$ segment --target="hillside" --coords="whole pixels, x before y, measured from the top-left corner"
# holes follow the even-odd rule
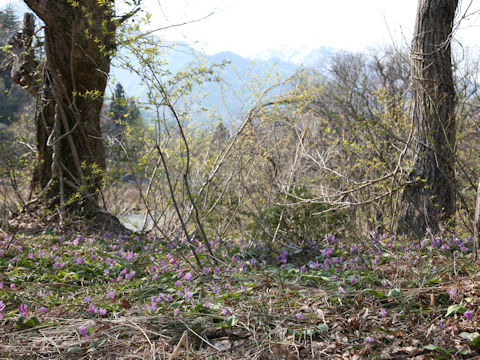
[[[243,57],[232,52],[227,51],[209,55],[198,52],[187,44],[176,44],[166,55],[166,63],[169,71],[173,73],[184,70],[190,65],[198,63],[215,64],[227,63],[226,67],[218,73],[222,82],[206,82],[197,91],[206,95],[202,99],[202,107],[218,114],[227,124],[248,108],[252,101],[246,88],[250,82],[266,82],[274,76],[279,79],[286,79],[303,66],[314,66],[328,63],[335,50],[330,48],[309,49],[307,53],[304,49],[294,50],[290,49],[287,53],[281,50],[269,50],[255,56],[251,59]],[[115,83],[120,82],[124,87],[128,96],[134,96],[146,102],[146,89],[141,77],[123,68],[118,60],[114,59],[110,77],[111,79],[109,89],[113,89]],[[134,66],[138,66],[138,61],[130,55],[127,60]],[[111,94],[111,90],[107,94]]]

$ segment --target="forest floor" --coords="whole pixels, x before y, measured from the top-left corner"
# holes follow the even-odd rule
[[[288,244],[271,249],[251,241],[224,240],[211,242],[214,259],[201,241],[195,241],[193,246],[202,265],[200,270],[186,241],[167,241],[150,237],[83,234],[63,235],[47,232],[40,235],[4,234],[0,244],[0,358],[9,359],[362,359],[464,359],[480,357],[480,331],[477,324],[480,318],[480,275],[473,259],[471,237],[427,235],[422,241],[414,241],[401,237],[384,236],[353,240],[331,236],[303,245],[301,252]]]

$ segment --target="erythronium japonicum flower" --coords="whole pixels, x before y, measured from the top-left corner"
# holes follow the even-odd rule
[[[79,327],[79,334],[86,337],[84,338],[87,340],[88,340],[88,336],[89,330],[88,326],[84,326],[86,325]]]
[[[5,308],[5,303],[4,305],[3,301],[0,300],[0,320],[3,319],[3,311]]]
[[[24,317],[28,316],[27,315],[27,306],[25,304],[21,304],[18,308],[19,314]]]
[[[465,318],[466,318],[470,320],[471,319],[474,317],[474,312],[472,310],[468,310],[467,312],[466,310],[464,314]]]

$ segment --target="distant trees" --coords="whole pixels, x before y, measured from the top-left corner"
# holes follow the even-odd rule
[[[11,61],[11,54],[7,51],[0,49],[0,123],[8,125],[20,109],[26,98],[26,92],[21,87],[15,86],[11,75],[9,66]],[[0,46],[4,46],[8,44],[9,39],[18,31],[18,20],[15,15],[10,9],[0,11]]]
[[[135,127],[141,127],[141,116],[138,107],[134,101],[126,98],[125,91],[121,83],[117,83],[115,87],[114,93],[109,105],[109,117],[111,118],[112,122],[110,126],[110,134],[118,139],[125,130],[126,124]]]
[[[441,229],[442,225],[456,214],[455,153],[456,130],[455,111],[456,102],[451,57],[451,43],[453,26],[458,0],[419,0],[411,55],[412,61],[413,91],[415,104],[413,114],[417,131],[416,160],[409,177],[410,183],[404,188],[403,199],[405,211],[400,223],[402,230],[420,236],[424,235],[428,227],[435,232]]]

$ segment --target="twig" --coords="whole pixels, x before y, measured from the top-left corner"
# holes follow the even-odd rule
[[[183,345],[184,345],[186,349],[187,357],[188,359],[188,332],[186,331],[184,331],[182,335],[173,352],[168,359],[169,360],[174,360],[180,352],[182,344]]]
[[[479,184],[477,194],[475,211],[474,220],[474,236],[473,240],[474,246],[474,260],[478,262],[479,256],[479,246],[480,218],[480,182]]]
[[[150,346],[152,352],[153,360],[155,360],[155,347],[154,343],[151,342],[149,338],[145,332],[139,325],[135,323],[131,320],[129,318],[128,322],[129,322],[137,328],[139,329],[146,339]]]
[[[187,240],[189,248],[190,248],[200,269],[202,269],[201,262],[196,252],[191,243],[189,234],[185,223],[182,215],[178,206],[173,189],[167,164],[165,160],[164,155],[159,146],[160,145],[156,145],[155,148],[159,154],[166,174],[168,186],[173,203],[177,214],[181,223],[182,228]]]
[[[191,332],[196,336],[203,342],[204,342],[208,345],[215,349],[217,351],[222,351],[214,345],[212,344],[201,336],[187,325],[186,323],[181,320],[179,321]],[[187,331],[183,332],[186,333],[186,332]]]

